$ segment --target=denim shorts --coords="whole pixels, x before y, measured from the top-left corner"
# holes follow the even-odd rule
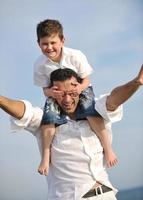
[[[80,99],[76,112],[76,118],[77,120],[82,119],[84,119],[88,117],[88,116],[92,116],[101,117],[101,116],[95,109],[95,97],[92,86],[90,86],[84,90],[80,95]]]
[[[95,109],[95,103],[93,89],[90,85],[89,87],[84,90],[80,95],[80,98],[78,106],[76,110],[76,119],[79,120],[85,119],[89,116],[94,116],[101,117],[101,116]],[[50,124],[54,124],[57,126],[62,124],[67,123],[67,119],[66,115],[61,109],[54,99],[48,97],[46,100],[44,108],[44,112],[41,123],[43,125]]]
[[[57,126],[62,124],[67,123],[67,119],[66,116],[59,106],[53,98],[47,97],[44,108],[44,111],[41,123],[41,125],[51,124],[55,124]]]

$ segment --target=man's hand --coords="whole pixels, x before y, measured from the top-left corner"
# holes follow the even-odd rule
[[[140,84],[138,85],[143,85],[143,63],[141,67],[141,68],[137,77],[135,80],[136,80],[136,83]]]

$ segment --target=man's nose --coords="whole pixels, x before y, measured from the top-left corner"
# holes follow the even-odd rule
[[[65,102],[69,102],[71,100],[71,96],[69,94],[65,94],[64,96],[64,100]]]

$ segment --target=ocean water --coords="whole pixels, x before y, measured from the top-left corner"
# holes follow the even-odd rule
[[[127,190],[119,191],[117,195],[117,199],[120,200],[143,200],[143,187],[139,187],[141,188],[136,188]]]
[[[117,200],[143,200],[143,187],[139,187],[141,188],[135,188],[126,190],[122,190],[117,193]],[[11,196],[9,199],[9,197],[5,197],[0,194],[0,200],[23,200],[27,199],[27,198],[23,197],[18,198],[18,197],[15,198]],[[40,196],[34,197],[34,195],[30,197],[29,196],[28,199],[29,200],[47,200],[47,198],[45,197]]]

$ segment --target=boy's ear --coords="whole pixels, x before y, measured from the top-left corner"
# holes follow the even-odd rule
[[[62,41],[64,45],[65,42],[65,38],[63,36]]]
[[[38,40],[37,39],[37,43],[40,48],[40,44]]]

